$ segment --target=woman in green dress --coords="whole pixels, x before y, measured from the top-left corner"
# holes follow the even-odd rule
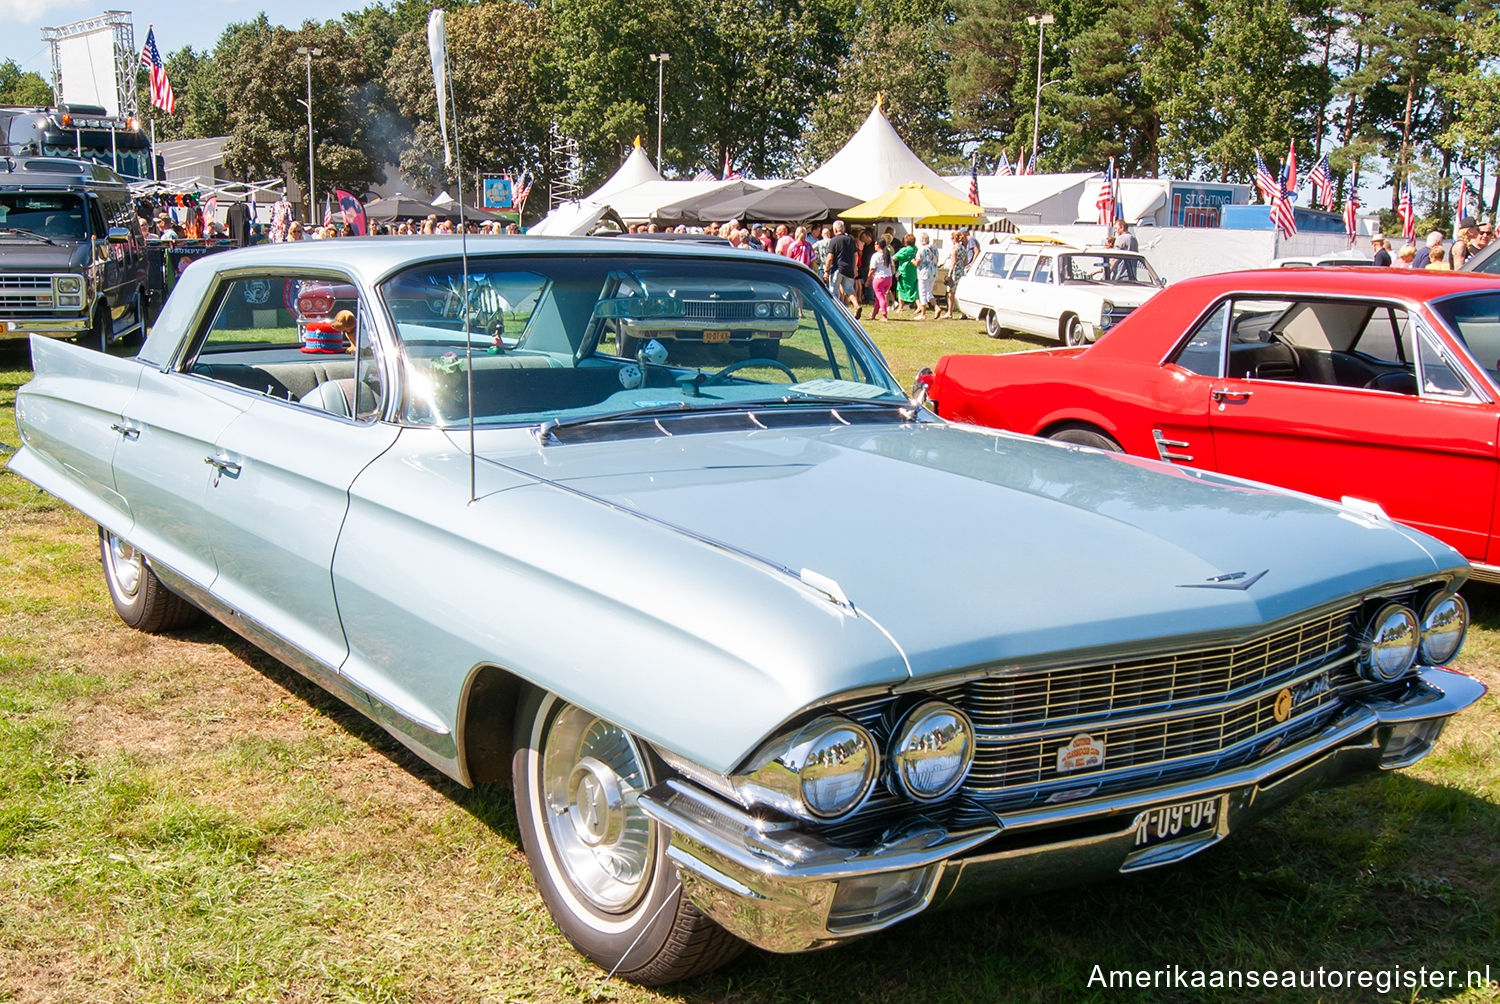
[[[903,306],[915,303],[917,299],[917,271],[915,263],[917,252],[914,235],[908,234],[903,239],[903,246],[895,254],[893,259],[897,269],[897,279],[895,289],[897,298]]]

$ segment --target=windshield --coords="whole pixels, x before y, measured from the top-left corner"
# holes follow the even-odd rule
[[[1500,291],[1449,297],[1432,303],[1432,308],[1447,324],[1487,373],[1492,382],[1500,387]]]
[[[1103,253],[1068,254],[1062,258],[1061,274],[1065,283],[1107,283],[1121,285],[1157,286],[1158,282],[1156,275],[1144,258],[1134,256]]]
[[[601,257],[470,259],[467,282],[459,260],[428,263],[397,274],[381,285],[382,299],[400,337],[405,393],[402,417],[415,424],[451,425],[467,421],[469,369],[472,364],[476,422],[570,421],[648,411],[759,407],[812,401],[905,403],[905,396],[859,328],[805,269],[729,259],[610,255]]]
[[[86,238],[85,217],[81,196],[73,193],[21,192],[0,192],[0,229],[26,231],[53,239],[80,240]]]

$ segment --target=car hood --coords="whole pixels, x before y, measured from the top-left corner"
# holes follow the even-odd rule
[[[1153,639],[1231,634],[1395,580],[1407,580],[1464,567],[1456,552],[1425,535],[1317,500],[1193,470],[1002,433],[932,422],[661,436],[543,447],[522,455],[489,456],[509,467],[797,571],[806,569],[835,581],[860,615],[874,620],[904,652],[913,675],[922,678],[976,665],[1058,659],[1059,653],[1153,647]]]
[[[0,239],[0,255],[3,255],[4,271],[17,272],[63,269],[83,266],[88,262],[90,249],[87,242],[60,242],[50,245],[35,238],[10,237]]]

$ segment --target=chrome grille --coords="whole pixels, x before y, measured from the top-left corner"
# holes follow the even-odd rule
[[[52,310],[54,305],[51,275],[10,274],[12,275],[0,275],[0,310]]]
[[[1306,667],[1315,666],[1350,649],[1354,606],[1249,642],[1109,663],[1051,669],[1020,676],[987,678],[964,686],[956,696],[981,732],[1001,733],[1019,728],[1040,729],[1062,723],[1151,709],[1167,710],[1187,703],[1226,698]]]
[[[684,301],[684,316],[689,319],[698,320],[717,320],[721,321],[738,320],[749,320],[754,318],[754,301],[723,302],[719,301],[690,301]]]
[[[1102,317],[1103,327],[1108,328],[1113,326],[1134,311],[1135,307],[1125,307],[1117,306],[1112,309],[1104,312]]]

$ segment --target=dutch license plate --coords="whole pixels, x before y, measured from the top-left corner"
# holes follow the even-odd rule
[[[1139,817],[1136,828],[1135,848],[1139,849],[1197,833],[1212,831],[1217,824],[1221,805],[1220,796],[1201,800],[1149,809]]]
[[[730,342],[731,332],[728,330],[705,330],[703,334],[703,341],[708,344],[717,344]]]

